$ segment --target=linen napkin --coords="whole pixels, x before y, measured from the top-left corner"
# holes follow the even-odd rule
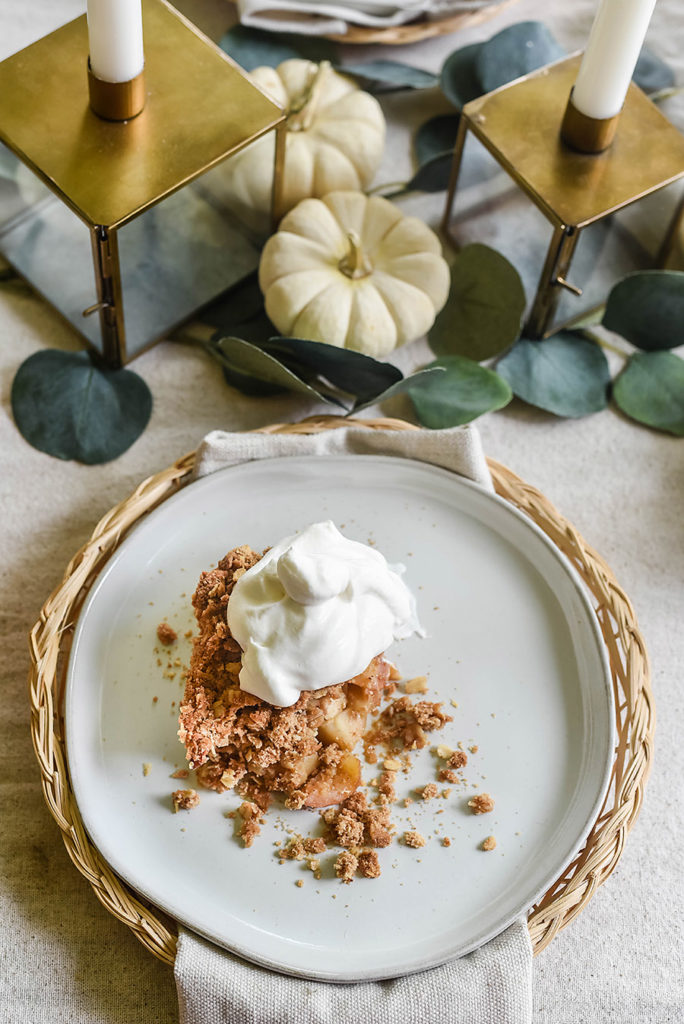
[[[525,919],[521,919],[480,949],[440,967],[393,980],[355,984],[333,984],[289,977],[250,963],[180,927],[175,969],[181,1024],[384,1024],[401,1024],[408,1019],[427,1024],[530,1024],[532,951]],[[471,480],[491,493],[493,486],[477,430],[470,426],[431,431],[370,430],[351,425],[310,435],[210,432],[198,447],[195,474],[198,478],[232,465],[263,458],[340,454],[385,455],[414,459],[446,468]]]
[[[460,12],[477,11],[499,0],[329,0],[238,0],[239,19],[245,25],[276,32],[293,32],[312,35],[323,34],[344,35],[351,24],[372,28],[385,28],[403,24],[421,18],[435,20]]]

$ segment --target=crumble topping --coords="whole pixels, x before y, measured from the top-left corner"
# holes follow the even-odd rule
[[[373,879],[380,876],[381,870],[377,853],[373,850],[363,850],[358,857],[358,871],[361,876],[366,878]]]
[[[340,853],[336,859],[334,869],[337,876],[343,883],[348,884],[354,880],[358,864],[358,858],[352,853],[345,850]]]
[[[473,814],[482,814],[491,812],[494,808],[495,804],[493,798],[486,793],[476,795],[468,801],[468,805],[472,810]]]
[[[373,758],[378,759],[374,749],[381,744],[391,751],[421,749],[427,745],[426,733],[443,728],[446,723],[452,721],[452,717],[441,711],[442,704],[425,701],[412,702],[408,696],[403,696],[392,701],[382,712],[367,734],[364,742],[367,760],[374,764]]]
[[[389,808],[385,805],[377,807],[369,806],[365,794],[356,792],[341,804],[339,808],[331,807],[322,812],[321,818],[329,827],[332,840],[340,846],[348,848],[356,848],[362,845],[383,848],[389,845],[392,837],[389,828],[391,824]]]
[[[384,771],[380,777],[377,784],[378,792],[389,802],[393,802],[396,798],[395,782],[396,782],[396,771]]]
[[[162,622],[158,624],[156,632],[160,643],[166,646],[171,646],[177,642],[177,633],[167,622]]]
[[[382,656],[376,657],[362,674],[344,683],[314,691],[304,691],[294,706],[281,709],[239,689],[242,651],[228,628],[227,607],[234,584],[261,556],[246,545],[230,551],[213,570],[202,573],[192,601],[198,625],[180,713],[179,736],[186,746],[190,769],[195,769],[199,785],[221,792],[235,790],[244,802],[227,817],[242,819],[237,833],[249,848],[258,834],[273,794],[280,792],[288,809],[319,809],[325,828],[324,836],[292,836],[274,852],[280,863],[298,860],[319,879],[321,875],[319,856],[332,844],[342,848],[334,862],[335,875],[347,885],[357,876],[374,879],[382,874],[376,849],[388,847],[394,838],[389,805],[396,801],[397,773],[411,768],[408,752],[428,746],[428,733],[440,730],[452,720],[439,703],[410,697],[427,693],[427,676],[417,676],[403,683],[404,695],[390,701],[366,732],[367,715],[377,711],[383,699],[393,694],[402,673]],[[438,769],[437,779],[454,784],[466,781],[457,773],[469,763],[461,741],[458,751],[442,743],[433,749],[445,766]],[[361,764],[351,751],[362,739],[367,762],[378,763],[378,748],[385,752],[379,777],[366,784],[376,786],[378,795],[371,804],[361,789]],[[199,795],[190,788],[173,793],[173,811],[190,809],[199,803]],[[472,813],[481,814],[494,810],[494,799],[485,792],[467,801]],[[429,782],[413,793],[425,801],[440,797],[447,799],[451,791]],[[402,844],[420,850],[428,840],[414,827],[402,833]],[[166,623],[158,624],[158,641],[167,645],[177,642],[177,633]],[[493,850],[497,840],[491,835],[481,842],[481,850]],[[172,778],[188,778],[188,769],[177,769]],[[445,835],[438,840],[444,848],[452,845],[452,840]],[[414,802],[407,796],[401,801],[405,808]],[[468,750],[478,752],[475,743]]]
[[[189,810],[197,806],[200,802],[199,794],[194,789],[180,789],[172,792],[172,798],[174,813],[180,810]]]
[[[374,658],[364,672],[344,683],[313,691],[304,691],[294,706],[278,708],[240,689],[241,649],[228,628],[227,607],[236,580],[262,557],[246,545],[231,550],[213,570],[202,573],[192,600],[200,632],[194,641],[184,698],[181,704],[179,737],[185,744],[190,768],[196,768],[199,784],[220,792],[233,788],[263,808],[260,793],[282,792],[289,808],[320,807],[341,802],[355,791],[361,781],[360,762],[351,752],[365,730],[367,714],[377,709],[384,694],[396,685],[390,680],[391,666],[380,656]]]
[[[464,751],[458,750],[452,753],[448,760],[448,767],[452,769],[460,769],[466,766],[468,762],[467,754]]]
[[[249,847],[253,844],[254,838],[261,832],[261,809],[257,804],[249,801],[244,801],[240,806],[237,812],[242,819],[242,823],[238,831],[239,835],[242,839],[245,847]]]

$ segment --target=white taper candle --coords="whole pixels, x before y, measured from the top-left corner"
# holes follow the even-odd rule
[[[630,81],[640,52],[656,0],[601,0],[593,25],[574,88],[572,102],[576,109],[587,116],[597,119],[604,119],[616,116],[622,108]]]
[[[103,81],[115,83],[131,81],[143,70],[144,61],[141,0],[87,0],[87,14],[90,64],[93,74]]]

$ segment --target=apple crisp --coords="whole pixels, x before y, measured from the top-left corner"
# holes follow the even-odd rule
[[[288,808],[318,808],[340,803],[355,792],[361,781],[360,761],[351,752],[364,733],[368,714],[378,708],[383,697],[394,691],[390,663],[378,655],[361,674],[343,683],[303,693],[293,706],[280,708],[240,689],[241,649],[228,628],[227,607],[235,582],[262,557],[246,545],[230,551],[213,570],[202,573],[192,601],[200,633],[195,638],[180,714],[179,736],[186,746],[189,767],[196,770],[200,785],[221,792],[233,788],[264,811],[271,793],[281,793]]]

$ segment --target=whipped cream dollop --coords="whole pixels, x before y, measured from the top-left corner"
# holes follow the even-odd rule
[[[345,538],[330,520],[308,526],[300,533],[286,538],[269,549],[259,562],[237,580],[228,603],[228,626],[243,651],[240,688],[278,707],[293,706],[303,690],[315,690],[346,681],[363,671],[374,657],[385,651],[394,640],[422,632],[417,617],[415,599],[401,577],[404,566],[390,566],[380,552],[364,544]]]

